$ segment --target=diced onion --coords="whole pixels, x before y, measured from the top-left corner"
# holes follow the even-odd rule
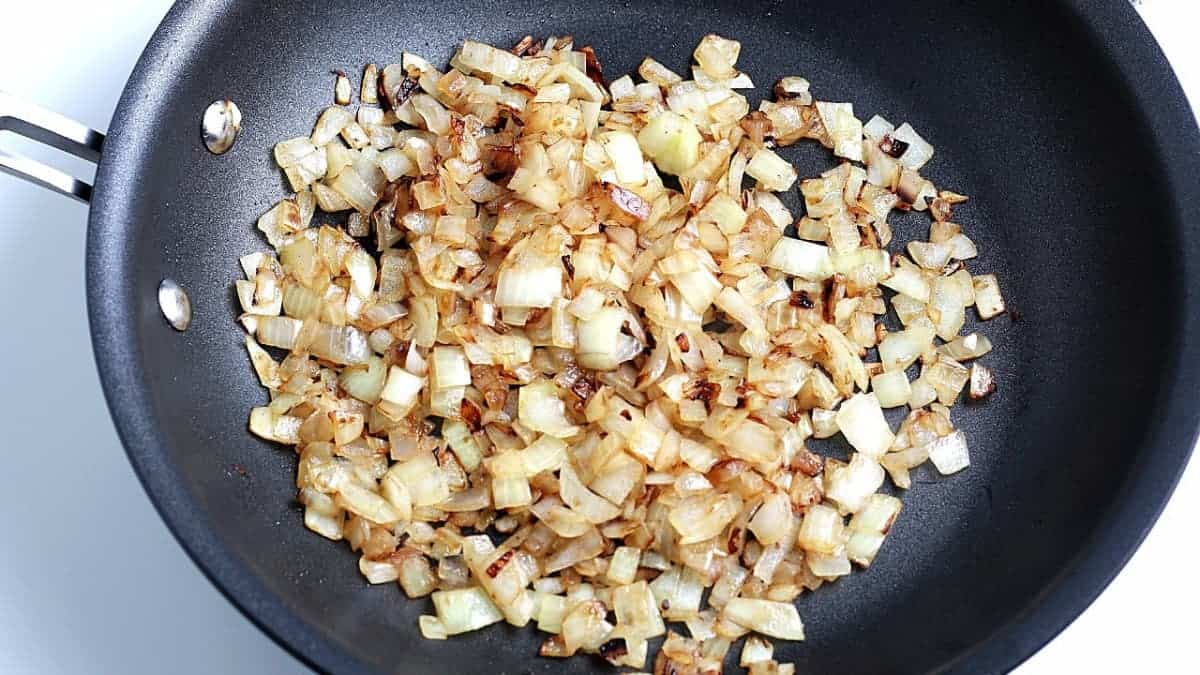
[[[616,549],[610,561],[606,576],[607,580],[616,585],[630,584],[635,580],[641,553],[640,549],[627,546],[621,546]]]
[[[416,405],[421,391],[425,383],[424,379],[413,375],[399,366],[391,366],[388,372],[386,382],[380,393],[381,402],[386,404],[390,414],[397,416],[403,416]]]
[[[849,443],[860,453],[877,460],[890,448],[894,439],[894,435],[883,416],[880,404],[875,394],[857,394],[842,404],[837,413],[837,424]]]
[[[988,274],[975,276],[973,280],[975,295],[975,304],[981,319],[986,320],[994,317],[1004,312],[1006,308],[1000,292],[996,276]]]
[[[764,502],[749,523],[748,528],[763,545],[771,545],[782,540],[792,531],[793,519],[791,502],[786,495],[776,493],[767,497]]]
[[[913,364],[932,344],[935,333],[931,327],[914,323],[905,330],[887,334],[879,345],[879,356],[885,370],[898,370],[903,371]]]
[[[990,352],[993,345],[987,337],[979,333],[972,333],[965,336],[960,336],[949,342],[939,347],[939,351],[960,362],[978,358]]]
[[[562,438],[570,437],[577,432],[577,428],[568,421],[565,415],[565,404],[559,396],[553,383],[544,380],[524,386],[520,390],[518,415],[521,422],[529,429]]]
[[[862,453],[855,453],[848,465],[834,467],[825,474],[825,497],[834,502],[845,512],[854,513],[860,509],[867,498],[878,490],[884,481],[884,471],[878,462]]]
[[[481,588],[471,588],[433,592],[432,599],[444,632],[448,635],[455,635],[476,630],[503,620],[503,615],[496,607],[488,596]]]
[[[694,123],[687,118],[671,111],[665,111],[654,118],[639,132],[637,140],[643,152],[650,157],[661,171],[675,175],[682,175],[697,163],[702,138]]]
[[[746,167],[746,174],[758,180],[760,188],[776,192],[782,192],[788,190],[795,183],[797,176],[795,169],[787,162],[772,151],[766,148],[761,148],[753,155]]]
[[[617,178],[623,185],[634,186],[643,184],[646,179],[644,168],[644,159],[636,137],[631,133],[623,131],[613,131],[600,136],[599,139],[613,165]]]
[[[419,626],[422,636],[427,639],[436,640],[447,640],[448,634],[444,625],[437,616],[423,615],[419,617]]]
[[[862,147],[863,125],[854,115],[852,103],[832,103],[819,101],[815,104],[822,122],[833,143],[834,155],[855,161],[862,161]]]
[[[804,640],[803,626],[795,607],[790,603],[786,603],[746,598],[734,598],[729,601],[723,610],[723,614],[736,623],[762,634],[781,639],[796,640]]]
[[[516,307],[541,308],[550,307],[561,292],[561,268],[556,265],[536,268],[508,268],[499,274],[495,298],[496,305],[503,307]]]
[[[827,247],[798,239],[783,237],[775,244],[765,263],[767,267],[780,270],[788,274],[812,281],[819,281],[829,278],[833,273],[832,265]]]
[[[961,335],[971,304],[985,320],[1006,310],[994,275],[971,275],[978,249],[951,208],[967,199],[919,174],[934,149],[909,126],[855,118],[852,103],[814,102],[808,79],[784,76],[754,113],[740,88],[753,88],[751,75],[737,71],[740,42],[708,34],[695,49],[693,66],[677,74],[651,58],[607,84],[597,53],[573,39],[530,35],[509,50],[467,40],[442,70],[415,54],[364,70],[357,115],[347,108],[350,81],[338,71],[335,106],[320,111],[311,133],[274,144],[274,157],[294,195],[277,202],[255,222],[271,249],[242,256],[234,287],[250,365],[270,398],[247,419],[251,435],[294,447],[304,526],[322,537],[348,542],[368,583],[397,583],[410,598],[432,595],[436,614],[417,619],[422,636],[437,640],[504,621],[549,632],[539,651],[549,657],[595,652],[613,665],[645,671],[650,640],[666,634],[654,672],[718,673],[735,641],[752,632],[783,639],[804,639],[796,597],[876,561],[902,505],[882,487],[912,488],[911,470],[930,460],[942,475],[968,466],[966,436],[951,423],[951,408],[964,392],[975,401],[994,393],[997,379],[985,362],[993,343],[979,333]],[[783,196],[801,176],[776,150],[804,139],[818,142],[837,166],[799,182],[804,212],[793,214]],[[750,635],[739,659],[752,675],[793,675],[765,640]],[[892,213],[927,210],[932,219],[927,240],[893,243]],[[806,444],[840,433],[853,449],[846,462],[816,454]],[[906,405],[912,410],[895,431],[882,410]],[[668,632],[664,621],[685,622],[691,638]],[[889,306],[904,329],[891,330]]]
[[[884,371],[871,379],[871,388],[882,408],[891,408],[905,405],[911,396],[911,387],[908,379],[903,370]]]
[[[922,167],[933,157],[934,151],[933,147],[914,130],[908,123],[904,123],[891,134],[895,139],[907,143],[908,147],[900,159],[901,164],[913,170],[918,170]]]
[[[741,506],[741,500],[732,494],[712,494],[708,495],[697,495],[684,499],[670,511],[670,521],[672,526],[680,535],[680,543],[685,545],[710,539],[720,533],[736,515]]]
[[[929,459],[943,475],[953,474],[966,468],[970,464],[968,451],[965,436],[960,430],[942,437],[933,442],[929,448]]]

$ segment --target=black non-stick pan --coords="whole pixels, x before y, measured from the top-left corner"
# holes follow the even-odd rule
[[[608,75],[631,72],[647,53],[681,70],[700,36],[713,31],[743,42],[741,66],[764,91],[779,75],[802,74],[822,100],[853,101],[860,116],[909,120],[938,150],[927,170],[934,181],[974,197],[955,213],[980,246],[972,270],[998,273],[1013,312],[981,326],[997,345],[989,361],[998,375],[999,393],[956,414],[971,442],[973,465],[953,478],[920,473],[892,535],[873,566],[797,600],[809,637],[775,652],[803,673],[1000,673],[1020,663],[1083,610],[1119,570],[1160,512],[1191,450],[1200,416],[1200,221],[1200,135],[1179,86],[1149,33],[1126,2],[1071,0],[1015,2],[812,0],[788,2],[499,2],[491,0],[302,3],[215,0],[180,3],[167,15],[131,76],[104,141],[90,211],[87,280],[94,348],[112,415],[143,484],[179,540],[220,589],[264,630],[316,669],[346,673],[591,672],[608,667],[595,660],[539,660],[535,631],[498,626],[446,642],[422,641],[415,626],[427,603],[363,582],[351,551],[305,531],[294,498],[294,454],[250,437],[246,411],[265,400],[244,354],[233,289],[240,255],[267,246],[252,223],[287,191],[269,153],[275,140],[305,134],[332,95],[330,70],[397,61],[405,49],[444,62],[465,37],[506,45],[525,35],[569,34],[595,48]],[[242,133],[231,153],[214,157],[200,143],[200,115],[209,102],[225,97],[237,102],[244,116]],[[194,315],[190,330],[175,333],[159,314],[155,290],[168,277],[189,291]],[[102,138],[53,117],[56,145],[94,155]],[[820,148],[796,148],[788,156],[806,176],[830,166]],[[4,127],[35,136],[39,111],[7,112]],[[41,170],[40,181],[88,198],[87,186]],[[899,219],[899,241],[925,235],[918,219]],[[36,168],[7,157],[1,164],[12,172]]]

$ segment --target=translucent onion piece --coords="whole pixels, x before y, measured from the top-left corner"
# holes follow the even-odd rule
[[[710,539],[720,533],[737,514],[741,507],[741,501],[735,494],[718,494],[698,495],[686,498],[673,508],[670,513],[671,526],[680,534],[680,543],[685,545]]]
[[[862,161],[862,147],[863,125],[854,115],[852,103],[831,103],[819,101],[815,104],[822,123],[833,142],[834,155],[855,161]]]
[[[993,345],[987,337],[979,333],[972,333],[965,336],[960,336],[938,348],[940,352],[960,362],[978,358],[991,351]]]
[[[952,474],[966,468],[970,463],[965,435],[959,430],[953,433],[942,437],[933,442],[928,448],[929,458],[941,474],[946,475]]]
[[[776,493],[767,497],[750,522],[748,528],[763,545],[771,545],[784,539],[792,530],[794,523],[791,501],[785,494]]]
[[[891,408],[905,405],[911,396],[911,387],[908,379],[903,370],[894,370],[881,373],[871,378],[871,388],[882,408]]]
[[[908,123],[904,123],[891,134],[895,139],[909,144],[907,149],[899,159],[904,166],[917,171],[932,158],[934,153],[934,148],[918,134]]]
[[[877,460],[892,446],[894,435],[884,417],[878,400],[874,394],[857,394],[846,401],[838,410],[836,418],[838,427],[851,445],[860,453]]]
[[[546,380],[542,380],[521,388],[519,393],[518,418],[529,429],[561,438],[567,438],[577,433],[578,429],[567,420],[565,412],[565,405],[553,383]]]
[[[591,523],[599,524],[615,518],[621,511],[616,506],[587,489],[580,481],[570,463],[565,463],[560,472],[560,495],[565,503]]]
[[[994,317],[1004,312],[1006,308],[1000,292],[996,276],[988,274],[975,276],[973,280],[975,295],[975,304],[981,319],[986,320]]]
[[[812,281],[825,280],[834,274],[828,248],[822,245],[786,237],[778,240],[765,262],[766,266]]]
[[[403,416],[416,405],[421,391],[425,384],[425,380],[410,373],[398,366],[391,366],[388,371],[386,382],[380,394],[381,401],[386,404],[389,413],[395,416]]]
[[[560,265],[555,264],[551,266],[537,267],[511,267],[501,272],[498,279],[494,303],[502,307],[534,307],[541,308],[550,307],[560,295],[562,272]]]
[[[854,513],[861,509],[865,500],[879,489],[884,480],[884,471],[878,462],[861,453],[855,453],[848,465],[833,467],[827,470],[824,478],[826,499],[835,502],[843,512]]]
[[[746,167],[746,174],[756,179],[759,183],[760,188],[776,192],[782,192],[788,190],[795,183],[797,176],[795,169],[788,163],[771,150],[762,148],[753,155]]]
[[[617,548],[610,560],[608,569],[606,573],[606,578],[610,583],[618,585],[630,584],[635,580],[642,550],[627,546],[622,546]]]
[[[743,626],[762,634],[781,639],[796,640],[804,640],[803,625],[795,608],[791,603],[774,602],[747,598],[734,598],[729,601],[723,610],[723,615]]]
[[[445,591],[437,591],[432,594],[432,599],[444,632],[448,635],[454,635],[475,630],[502,621],[504,617],[484,591],[478,587]]]
[[[366,363],[371,355],[366,334],[355,328],[348,326],[332,326],[320,325],[317,330],[309,348],[312,354],[318,357],[335,363],[349,365]]]
[[[842,517],[835,508],[822,504],[817,504],[812,506],[806,511],[798,533],[797,545],[808,551],[827,554],[836,552],[843,544],[843,524]]]
[[[599,139],[612,164],[615,171],[617,180],[622,184],[628,186],[635,186],[642,185],[646,179],[642,151],[638,143],[638,138],[629,132],[621,131],[613,131],[600,136]]]
[[[682,175],[694,166],[699,159],[699,151],[702,138],[694,123],[687,118],[674,112],[666,111],[654,118],[639,132],[637,139],[642,151],[652,159],[659,170],[669,174]]]

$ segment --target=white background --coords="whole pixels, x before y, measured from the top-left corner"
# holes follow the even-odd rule
[[[0,312],[7,328],[0,333],[3,381],[0,387],[0,413],[5,439],[0,450],[0,512],[4,529],[0,552],[0,673],[246,674],[304,672],[304,668],[243,618],[205,579],[171,538],[137,483],[121,449],[102,400],[86,326],[83,261],[86,207],[0,174]],[[1161,520],[1130,564],[1100,599],[1058,638],[1016,671],[1020,674],[1179,672],[1194,659],[1194,621],[1187,619],[1200,601],[1200,578],[1193,571],[1197,551],[1194,518],[1200,511],[1200,469],[1194,461]],[[4,2],[0,49],[0,88],[40,104],[104,131],[126,78],[144,44],[170,3],[162,0]],[[1200,102],[1200,49],[1193,31],[1200,22],[1200,4],[1187,0],[1145,0],[1138,6],[1176,67],[1193,101]],[[0,148],[45,156],[4,133]]]

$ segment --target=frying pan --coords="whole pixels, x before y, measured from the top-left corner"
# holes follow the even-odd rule
[[[95,187],[24,160],[0,155],[0,167],[90,202],[87,264],[89,312],[97,363],[115,424],[145,488],[180,542],[218,587],[259,626],[315,669],[336,672],[590,672],[607,668],[593,659],[538,660],[536,631],[498,626],[443,643],[420,640],[415,621],[427,603],[404,599],[395,586],[369,587],[357,573],[353,554],[304,530],[294,498],[294,456],[246,433],[247,410],[265,399],[243,353],[232,286],[240,255],[267,246],[251,223],[287,191],[269,155],[273,141],[305,133],[330,98],[330,69],[393,62],[407,49],[443,62],[465,37],[506,45],[525,35],[569,34],[595,47],[609,75],[632,71],[647,52],[681,70],[701,35],[716,31],[743,42],[741,65],[764,90],[780,75],[804,74],[820,99],[853,101],[863,119],[875,113],[914,124],[939,150],[927,171],[935,182],[974,197],[956,213],[981,248],[971,270],[997,272],[1013,311],[980,327],[996,344],[987,361],[998,375],[999,394],[955,413],[972,446],[973,466],[950,479],[919,472],[900,519],[872,568],[797,599],[809,640],[777,646],[777,658],[796,662],[798,672],[843,673],[1001,672],[1011,669],[1056,634],[1094,599],[1130,556],[1167,500],[1192,448],[1198,426],[1200,242],[1193,206],[1200,202],[1200,134],[1169,66],[1133,10],[1123,2],[810,1],[806,2],[621,2],[501,3],[493,0],[295,3],[216,1],[181,2],[164,18],[129,80],[106,137],[34,107],[2,98],[1,126],[99,161]],[[210,155],[199,141],[199,116],[210,100],[232,98],[244,112],[243,132],[231,153]],[[175,333],[159,315],[155,291],[163,278],[176,279],[190,294],[195,319],[187,332]],[[785,155],[807,176],[830,166],[824,150],[801,146]],[[919,219],[896,219],[898,242],[925,235]],[[846,449],[833,441],[817,450],[837,455]]]

